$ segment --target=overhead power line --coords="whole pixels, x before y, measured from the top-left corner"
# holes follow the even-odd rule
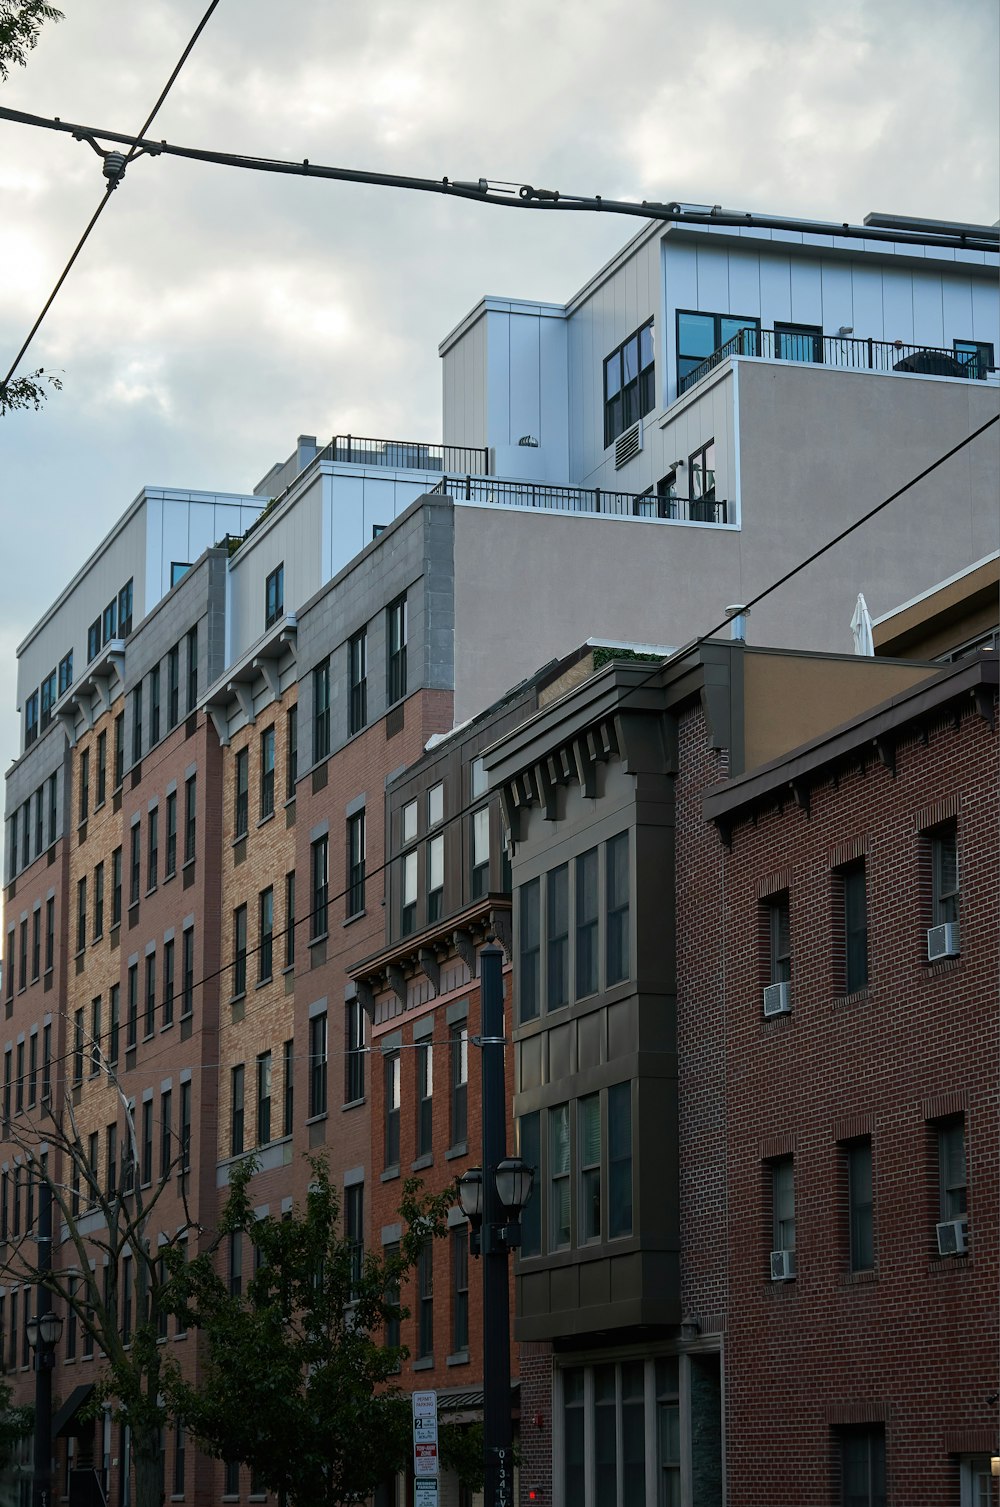
[[[105,192],[22,345],[0,385],[0,394],[9,382],[30,345],[108,202],[111,194],[121,180],[128,162],[140,154],[140,142],[151,125],[212,14],[220,0],[211,0],[207,8],[143,124],[137,138],[132,138],[128,154],[105,152],[88,136],[92,146],[104,160]]]
[[[145,138],[144,130],[137,136],[0,107],[0,119],[68,134],[95,145],[100,140],[130,146],[130,155],[167,155],[245,170],[357,183],[462,198],[507,208],[561,212],[613,213],[672,224],[777,230],[845,239],[987,251],[1000,250],[1000,234],[990,227],[937,225],[933,228],[897,221],[863,226],[757,214],[723,208],[670,202],[616,200],[597,195],[578,195],[495,178],[482,178],[472,181],[393,174],[318,164],[307,158],[295,161],[181,146]]]

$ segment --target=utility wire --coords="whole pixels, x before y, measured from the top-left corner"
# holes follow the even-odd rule
[[[994,415],[894,491],[750,599],[744,606],[747,611],[787,584],[792,579],[967,447],[1000,420],[1000,415]],[[730,618],[725,618],[711,628],[657,662],[633,685],[626,688],[622,696],[622,702],[639,692],[671,666],[687,657],[729,624]],[[274,1007],[275,1002],[269,999],[247,1009],[240,1021],[218,1020],[219,1033],[240,1026],[249,1018]],[[292,925],[271,933],[271,948],[290,932],[312,919],[323,907],[317,907],[296,918]],[[234,960],[191,982],[190,993],[231,972],[237,964]],[[484,806],[481,797],[459,809],[436,826],[436,833]],[[371,869],[366,868],[365,881],[384,873],[400,855],[393,855]],[[348,887],[327,896],[326,908],[347,897]],[[172,1047],[166,1042],[159,1051],[143,1055],[144,1067]],[[245,951],[244,963],[262,950],[264,943]],[[75,1054],[72,1049],[49,1062],[67,1062]],[[165,754],[152,767],[153,771],[171,755]],[[63,1018],[70,1024],[69,1011],[62,1011]],[[198,1064],[199,1067],[210,1067],[216,1064]],[[148,761],[144,761],[144,769],[149,769]]]
[[[212,14],[220,0],[211,0],[206,11],[187,44],[136,138],[130,138],[131,146],[123,161],[120,154],[103,153],[92,140],[93,147],[105,160],[105,174],[107,178],[104,195],[84,230],[64,268],[4,378],[0,383],[0,394],[4,390],[31,344],[50,308],[109,201],[111,194],[120,182],[127,164],[140,154],[141,140],[157,114]]]
[[[780,230],[858,240],[993,251],[1000,249],[1000,235],[989,227],[959,226],[953,231],[923,231],[912,227],[884,225],[863,226],[756,214],[713,206],[686,205],[676,202],[610,200],[600,195],[576,195],[493,178],[471,181],[392,174],[317,164],[306,158],[296,161],[186,147],[145,139],[143,131],[136,136],[0,107],[0,119],[66,133],[95,145],[95,138],[130,145],[136,154],[173,156],[247,170],[335,180],[463,198],[508,208],[568,212],[601,212],[632,216],[660,222]]]

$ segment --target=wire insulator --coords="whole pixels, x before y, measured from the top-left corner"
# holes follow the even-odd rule
[[[127,162],[126,154],[119,152],[109,151],[103,154],[103,172],[112,188],[116,188],[123,177]]]

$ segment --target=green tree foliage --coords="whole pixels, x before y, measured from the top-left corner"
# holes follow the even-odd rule
[[[12,66],[25,66],[27,54],[36,46],[41,26],[47,21],[60,21],[63,17],[62,12],[41,0],[0,0],[0,81],[6,81]]]
[[[0,1470],[5,1469],[11,1462],[17,1444],[32,1433],[33,1426],[33,1409],[29,1406],[12,1406],[12,1390],[9,1385],[0,1382]]]
[[[195,1387],[174,1372],[168,1383],[170,1406],[212,1455],[249,1464],[257,1480],[296,1507],[333,1507],[365,1500],[390,1471],[404,1467],[411,1448],[410,1401],[394,1381],[406,1349],[384,1344],[386,1323],[406,1316],[398,1295],[426,1240],[444,1235],[452,1194],[427,1195],[416,1180],[406,1181],[400,1212],[404,1227],[397,1254],[363,1254],[342,1233],[339,1197],[324,1159],[315,1157],[306,1205],[287,1218],[255,1218],[248,1191],[255,1165],[249,1158],[234,1170],[220,1232],[247,1240],[254,1248],[254,1274],[240,1295],[232,1295],[209,1254],[175,1270],[188,1327],[201,1330],[208,1340],[205,1371]],[[462,1444],[450,1440],[448,1458],[462,1463]]]
[[[47,383],[57,390],[63,388],[61,379],[47,372],[42,368],[38,368],[32,373],[0,383],[0,418],[9,412],[20,409],[40,409],[48,395],[43,384]]]

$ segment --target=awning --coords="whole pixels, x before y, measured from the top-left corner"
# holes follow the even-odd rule
[[[73,1426],[80,1410],[89,1399],[96,1388],[94,1382],[76,1386],[54,1417],[52,1433],[54,1438],[77,1434],[81,1429]],[[85,1423],[79,1427],[86,1427]]]

